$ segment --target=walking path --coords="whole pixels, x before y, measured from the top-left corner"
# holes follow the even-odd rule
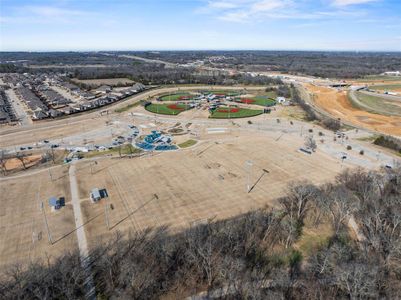
[[[96,299],[96,295],[93,277],[91,270],[90,264],[90,260],[87,241],[84,226],[83,218],[81,208],[77,182],[75,170],[75,162],[72,162],[69,171],[70,186],[71,192],[71,197],[73,208],[78,244],[80,255],[82,268],[85,270],[87,278],[85,281],[86,289],[86,299]]]

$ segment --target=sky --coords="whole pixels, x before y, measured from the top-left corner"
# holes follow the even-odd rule
[[[401,51],[401,0],[199,0],[0,0],[0,51],[77,51],[120,50],[290,50],[373,51]]]

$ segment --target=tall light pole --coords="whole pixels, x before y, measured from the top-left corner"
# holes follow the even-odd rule
[[[251,160],[247,160],[245,164],[245,166],[247,173],[247,193],[249,193],[251,188],[251,174],[253,163],[253,161]]]
[[[45,223],[47,229],[48,239],[51,245],[52,243],[53,245],[51,234],[49,228],[47,219],[44,208],[43,201],[41,203],[41,209],[44,217]]]
[[[105,200],[105,218],[107,229],[110,230],[109,219],[108,212],[108,208],[109,204],[107,202],[107,198],[109,197],[106,197]]]

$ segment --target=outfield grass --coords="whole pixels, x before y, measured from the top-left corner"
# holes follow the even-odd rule
[[[251,117],[259,115],[263,113],[263,110],[257,110],[242,108],[220,107],[211,112],[210,118],[217,118],[221,119],[234,118],[242,118]]]
[[[401,116],[401,107],[391,103],[390,101],[386,101],[384,98],[379,95],[369,95],[359,92],[355,92],[356,99],[348,94],[348,97],[352,105],[357,108],[373,113],[385,115],[390,116]]]
[[[240,92],[236,91],[219,90],[210,90],[208,91],[203,91],[203,93],[208,94],[215,94],[219,95],[219,94],[227,96],[237,96],[241,94]]]
[[[274,106],[276,103],[276,101],[266,96],[257,96],[255,97],[249,97],[241,98],[237,98],[236,101],[239,102],[247,104],[259,105],[262,106]]]
[[[188,140],[180,144],[177,145],[181,148],[185,148],[190,147],[196,144],[198,142],[195,140],[189,139],[191,140]]]
[[[270,92],[266,92],[265,95],[262,95],[267,97],[269,98],[274,99],[277,97],[277,92],[275,91],[268,91]]]
[[[189,106],[182,104],[155,104],[151,104],[146,106],[145,109],[150,112],[159,114],[170,115],[177,115],[182,112],[186,110],[190,109]]]
[[[159,97],[160,100],[163,101],[175,101],[184,100],[180,98],[183,97],[189,96],[191,98],[189,99],[194,98],[194,95],[191,94],[186,92],[180,92],[182,93],[177,93],[164,95]]]

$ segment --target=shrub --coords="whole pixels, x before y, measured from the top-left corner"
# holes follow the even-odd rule
[[[400,154],[401,152],[401,142],[398,140],[392,137],[386,136],[379,136],[379,137],[375,139],[373,143],[376,145],[377,145],[391,149],[399,152]]]
[[[334,131],[338,131],[341,127],[341,123],[340,120],[326,119],[324,119],[322,123],[327,128]]]
[[[364,155],[364,150],[360,150],[359,154],[362,155]]]
[[[352,150],[352,146],[348,145],[347,148],[347,150]]]

